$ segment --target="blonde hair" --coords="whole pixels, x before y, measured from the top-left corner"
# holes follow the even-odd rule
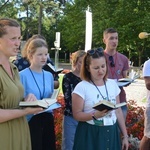
[[[45,47],[48,48],[48,46],[45,40],[41,39],[35,39],[31,41],[28,46],[26,50],[27,58],[30,62],[30,60],[31,56],[36,52],[37,48],[41,47]]]
[[[23,48],[21,54],[22,52],[22,56],[25,58],[27,58],[27,49],[31,41],[35,39],[40,39],[45,40],[46,43],[46,41],[45,37],[39,34],[36,34],[34,35],[30,38],[28,39]]]
[[[86,53],[84,50],[79,50],[73,53],[72,54],[72,67],[74,67],[79,59],[79,58],[84,56]]]

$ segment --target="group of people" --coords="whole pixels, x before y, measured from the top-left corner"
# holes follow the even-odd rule
[[[21,33],[20,26],[16,20],[8,18],[1,18],[0,21],[0,70],[1,74],[0,79],[0,89],[1,93],[0,98],[0,130],[3,136],[1,136],[0,141],[0,149],[15,150],[50,150],[48,149],[56,150],[55,139],[54,122],[53,111],[51,110],[48,112],[43,112],[42,113],[43,109],[39,107],[27,107],[23,109],[19,109],[19,101],[31,101],[40,100],[44,98],[50,98],[54,90],[55,86],[55,82],[52,73],[48,72],[43,69],[47,62],[48,50],[48,46],[46,40],[42,36],[36,35],[29,39],[26,44],[24,48],[24,53],[25,55],[23,65],[26,60],[26,67],[22,71],[18,72],[18,69],[14,64],[9,61],[9,57],[18,55],[20,45]]]
[[[104,31],[103,40],[106,46],[104,51],[102,48],[94,49],[87,51],[87,53],[81,50],[75,52],[72,56],[72,65],[73,71],[65,75],[63,79],[62,86],[66,106],[64,112],[63,127],[62,150],[77,150],[84,149],[82,150],[109,149],[115,150],[128,149],[128,137],[125,124],[125,121],[127,113],[127,106],[122,107],[122,111],[120,108],[116,110],[110,111],[105,110],[103,111],[95,111],[92,107],[93,105],[101,100],[106,100],[110,101],[115,104],[120,102],[126,102],[126,98],[125,93],[122,87],[119,88],[116,82],[118,79],[127,77],[127,75],[129,68],[128,58],[117,51],[118,41],[118,34],[116,30],[112,28],[109,28]]]
[[[62,83],[62,87],[65,101],[65,106],[63,122],[62,145],[62,150],[102,150],[106,149],[113,150],[127,150],[129,145],[127,132],[125,123],[127,112],[127,106],[122,107],[115,110],[109,111],[107,109],[100,111],[93,109],[94,104],[102,100],[110,101],[115,104],[122,102],[126,102],[126,96],[123,87],[118,87],[116,81],[121,78],[126,78],[129,68],[128,58],[117,51],[118,41],[118,32],[112,28],[107,28],[103,34],[103,41],[106,46],[104,50],[102,48],[87,50],[89,51],[79,50],[72,54],[72,71],[64,75]],[[23,49],[23,59],[22,63],[26,67],[18,66],[19,62],[14,62],[14,64],[9,61],[9,57],[18,55],[21,37],[20,26],[16,20],[8,18],[0,18],[0,25],[0,94],[0,129],[2,136],[0,138],[0,149],[15,150],[56,150],[53,111],[41,113],[43,109],[39,107],[27,107],[23,109],[19,109],[19,102],[24,100],[27,101],[33,101],[51,97],[55,87],[58,88],[59,84],[57,76],[44,69],[45,64],[48,63],[48,46],[44,37],[39,35],[35,35],[28,40]],[[141,150],[149,150],[149,144],[149,103],[145,115],[145,132],[140,146]],[[147,61],[144,66],[144,77],[147,89],[150,90],[149,85],[150,77],[148,69],[150,63]]]

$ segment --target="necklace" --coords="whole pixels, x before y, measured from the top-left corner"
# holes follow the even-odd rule
[[[91,81],[96,88],[103,99],[104,101],[106,99],[102,94],[101,92],[94,82],[91,80]],[[107,87],[105,81],[104,82],[106,93],[108,101],[109,100]],[[99,97],[100,96],[96,97],[99,98]]]
[[[34,80],[34,82],[35,82],[40,94],[40,99],[43,99],[45,91],[45,79],[44,81],[45,78],[43,70],[42,69],[43,82],[43,94],[37,82],[33,73],[31,69],[29,67],[29,69]]]

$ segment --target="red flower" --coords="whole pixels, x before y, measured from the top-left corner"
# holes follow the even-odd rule
[[[128,135],[132,134],[134,138],[135,137],[136,137],[140,140],[141,140],[143,136],[144,124],[144,112],[145,108],[143,107],[142,107],[137,106],[137,103],[135,101],[131,100],[129,101],[128,102],[128,111],[126,121],[126,123]]]
[[[141,140],[143,136],[144,124],[144,112],[145,108],[143,107],[139,107],[135,101],[134,100],[130,100],[129,102],[128,100],[128,112],[127,114],[126,123],[128,135],[132,135],[132,136]],[[54,110],[55,127],[56,141],[56,146],[57,150],[59,150],[61,149],[62,135],[62,123],[64,108],[65,104],[63,95],[61,93],[58,97],[58,101],[61,105],[62,107],[58,109]],[[129,148],[129,150],[134,150],[134,146],[130,143]]]

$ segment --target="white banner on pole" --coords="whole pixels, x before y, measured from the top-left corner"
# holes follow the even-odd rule
[[[60,48],[60,32],[56,32],[56,38],[55,43],[56,41],[56,47],[59,48]]]
[[[90,13],[88,9],[86,12],[86,29],[85,42],[85,51],[90,50],[92,45],[92,14],[91,11]]]

